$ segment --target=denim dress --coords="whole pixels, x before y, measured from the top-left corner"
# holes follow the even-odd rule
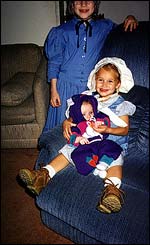
[[[79,94],[87,89],[87,85],[88,77],[91,71],[99,60],[101,54],[101,50],[106,39],[111,30],[118,25],[114,23],[108,19],[94,20],[90,20],[89,24],[90,23],[92,30],[91,34],[85,27],[83,23],[79,26],[78,35],[77,35],[75,27],[79,20],[75,16],[73,19],[56,27],[53,27],[48,34],[44,46],[44,51],[48,61],[47,68],[47,80],[49,84],[52,78],[57,78],[57,89],[60,96],[61,102],[61,106],[53,108],[52,106],[49,106],[45,126],[43,130],[45,132],[57,125],[61,123],[65,118],[65,112],[67,108],[67,99],[68,99],[75,94]]]

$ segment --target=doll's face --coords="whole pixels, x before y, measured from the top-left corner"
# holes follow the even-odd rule
[[[83,116],[85,119],[86,120],[90,120],[94,115],[94,113],[92,105],[88,102],[86,102],[84,101],[81,106],[81,112]]]
[[[80,17],[80,18],[85,20],[89,19],[89,17],[93,14],[95,6],[94,3],[94,1],[74,1],[73,5],[73,9],[76,15]]]
[[[114,94],[118,88],[119,88],[121,83],[120,84],[119,75],[115,70],[111,69],[108,70],[102,67],[102,68],[98,69],[100,70],[95,74],[96,86],[96,90],[100,95],[101,97],[105,97]]]

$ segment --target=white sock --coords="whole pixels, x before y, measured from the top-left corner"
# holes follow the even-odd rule
[[[54,178],[53,177],[56,173],[55,169],[50,165],[47,165],[42,168],[46,168],[48,170],[50,178]]]
[[[107,173],[105,170],[100,170],[96,168],[93,172],[93,173],[96,177],[97,174],[100,178],[104,179],[106,177]]]
[[[99,165],[98,163],[94,171],[93,172],[94,175],[99,175],[100,178],[104,179],[105,178],[107,174],[106,170],[108,166],[109,165],[104,162],[100,162]]]
[[[103,179],[107,176],[107,172],[104,170],[99,170],[99,174],[98,172],[99,177]]]
[[[106,186],[111,183],[111,181],[112,181],[115,186],[119,189],[121,185],[121,179],[120,179],[117,177],[109,177],[109,178],[105,180],[105,182],[104,186]],[[110,181],[108,180],[112,180]]]

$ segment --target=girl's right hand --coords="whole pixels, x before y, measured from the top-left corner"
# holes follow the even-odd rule
[[[51,79],[50,84],[51,82],[50,91],[50,105],[54,107],[58,107],[61,106],[61,102],[59,94],[57,90],[57,80],[58,79],[55,78]]]
[[[72,133],[71,128],[72,126],[76,126],[76,124],[72,123],[70,119],[65,119],[67,120],[64,120],[62,125],[63,127],[63,134],[65,139],[69,140]]]
[[[51,92],[50,98],[50,102],[51,106],[56,107],[57,107],[61,106],[61,102],[59,94],[56,90],[55,92]]]

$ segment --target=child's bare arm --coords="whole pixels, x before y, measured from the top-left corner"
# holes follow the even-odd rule
[[[129,118],[126,114],[126,116],[122,116],[120,117],[123,121],[127,123],[128,126],[126,127],[118,127],[114,128],[108,127],[105,125],[101,125],[98,127],[93,127],[94,130],[100,133],[106,133],[116,135],[126,135],[128,134],[129,126]]]

